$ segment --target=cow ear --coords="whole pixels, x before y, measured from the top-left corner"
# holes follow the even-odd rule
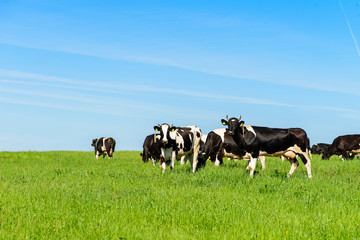
[[[239,125],[241,128],[244,124],[244,121],[240,121]]]
[[[228,125],[228,122],[226,120],[222,119],[221,118],[221,123],[224,125]]]
[[[154,130],[156,131],[160,131],[160,128],[158,126],[154,126]]]
[[[176,127],[171,127],[170,130],[172,132],[174,132],[176,129]]]

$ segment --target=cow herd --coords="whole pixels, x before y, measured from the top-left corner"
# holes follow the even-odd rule
[[[321,154],[323,159],[328,159],[333,155],[338,155],[348,159],[360,153],[360,135],[348,135],[337,137],[332,144],[314,144],[310,150],[310,141],[305,131],[300,128],[273,128],[245,125],[241,118],[229,118],[226,115],[226,120],[221,118],[221,123],[226,128],[221,128],[211,131],[207,135],[203,135],[200,128],[193,126],[180,127],[171,125],[165,123],[154,126],[154,134],[151,134],[146,137],[143,144],[142,160],[145,162],[152,160],[154,167],[158,161],[164,173],[168,164],[173,171],[175,165],[175,161],[180,160],[182,165],[189,161],[193,173],[199,168],[205,166],[207,160],[213,161],[216,166],[223,164],[223,158],[242,159],[249,161],[248,168],[250,172],[250,177],[253,177],[257,161],[261,162],[263,168],[265,168],[265,157],[270,156],[280,157],[289,161],[291,166],[288,176],[291,176],[299,165],[298,158],[303,162],[307,170],[308,179],[312,177],[311,170],[311,153]],[[92,145],[95,149],[95,154],[97,158],[102,155],[107,155],[111,158],[115,149],[115,140],[111,138],[93,139]]]

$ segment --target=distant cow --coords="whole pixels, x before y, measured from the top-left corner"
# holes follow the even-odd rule
[[[203,161],[210,160],[215,163],[215,166],[222,165],[223,163],[223,157],[226,157],[234,159],[241,159],[250,160],[250,157],[245,150],[239,148],[232,136],[230,136],[225,128],[220,128],[222,129],[217,129],[210,132],[207,136],[206,142],[203,148],[201,148],[201,158],[205,159]],[[265,167],[265,156],[259,156],[259,161],[261,162],[263,170]]]
[[[332,144],[321,143],[317,143],[319,144],[314,144],[311,148],[311,153],[314,154],[322,155],[327,152],[329,148],[331,145]]]
[[[340,136],[334,139],[333,143],[332,143],[327,152],[323,154],[322,159],[329,159],[332,155],[336,155],[346,157],[344,158],[349,158],[350,154],[359,154],[360,152],[360,135],[343,135],[345,136]]]
[[[179,159],[184,156],[188,156],[192,167],[192,171],[195,172],[197,168],[199,148],[200,147],[201,131],[198,127],[194,126],[180,127],[176,127],[172,125],[166,124],[157,125],[159,126],[154,126],[154,130],[157,132],[160,132],[161,154],[161,163],[162,171],[165,172],[166,165],[165,160],[171,159],[170,167],[173,171],[175,163],[175,159]]]
[[[311,171],[311,163],[308,155],[309,147],[309,143],[306,132],[300,128],[295,128],[283,129],[262,127],[250,126],[244,127],[244,121],[240,121],[241,118],[233,118],[229,119],[227,116],[227,120],[221,119],[222,124],[227,126],[227,133],[232,136],[240,151],[244,151],[249,154],[250,160],[249,166],[250,172],[250,177],[253,177],[257,158],[260,156],[284,156],[291,162],[291,168],[287,176],[291,176],[299,164],[296,158],[297,154],[299,156],[307,168],[308,178],[312,178]]]
[[[115,150],[115,147],[116,143],[114,139],[110,137],[108,138],[100,137],[102,138],[97,139],[93,139],[92,142],[91,146],[94,146],[96,158],[97,160],[99,157],[99,156],[103,155],[103,159],[107,154],[108,158],[112,158]]]
[[[154,167],[155,165],[156,167],[156,162],[160,160],[161,151],[160,138],[160,134],[151,134],[146,137],[143,144],[143,153],[140,154],[142,157],[143,162],[148,162],[150,158],[151,159],[152,159]]]

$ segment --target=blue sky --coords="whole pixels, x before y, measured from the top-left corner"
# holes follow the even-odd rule
[[[290,127],[301,127],[307,131],[312,144],[319,142],[331,142],[338,135],[360,133],[360,4],[360,0],[268,1],[263,0],[245,1],[132,1],[56,0],[52,1],[32,0],[0,1],[0,105],[1,113],[0,136],[0,151],[57,150],[91,150],[91,138],[111,136],[117,139],[117,150],[140,150],[145,136],[153,132],[153,126],[165,122],[178,126],[197,125],[206,133],[221,126],[220,119],[226,116],[241,116],[247,125],[285,128]]]

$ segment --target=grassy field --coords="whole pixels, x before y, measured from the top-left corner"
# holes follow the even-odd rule
[[[195,174],[191,174],[189,164],[182,166],[177,162],[174,173],[168,171],[162,176],[160,168],[154,168],[151,163],[142,163],[138,152],[116,152],[113,159],[102,159],[96,160],[93,152],[0,152],[0,239],[360,239],[360,160],[342,161],[335,156],[329,161],[322,161],[319,156],[313,156],[312,165],[313,179],[307,179],[306,170],[302,162],[290,180],[286,177],[291,165],[276,158],[267,158],[266,169],[262,171],[259,163],[254,179],[249,179],[245,161],[226,161],[223,167],[216,168],[210,163]]]

